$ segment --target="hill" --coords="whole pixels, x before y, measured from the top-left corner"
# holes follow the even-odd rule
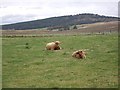
[[[117,21],[118,19],[117,17],[113,17],[103,16],[96,14],[90,14],[86,13],[84,14],[71,15],[65,16],[55,17],[43,19],[30,21],[18,23],[3,25],[2,24],[2,29],[5,30],[11,30],[9,29],[17,30],[21,30],[34,29],[43,28],[50,27],[48,28],[55,27],[67,27],[73,25],[89,24],[99,22],[106,22],[113,21]]]
[[[90,34],[97,33],[101,34],[103,33],[107,33],[118,32],[118,23],[120,22],[116,21],[112,21],[110,22],[103,22],[88,24],[76,25],[77,27],[77,29],[63,30],[62,31],[56,30],[39,29],[35,29],[21,30],[0,30],[0,31],[2,34],[2,36],[47,36],[51,35],[49,36],[54,35],[77,35],[87,33],[85,34],[92,33]],[[70,29],[72,27],[71,25]]]

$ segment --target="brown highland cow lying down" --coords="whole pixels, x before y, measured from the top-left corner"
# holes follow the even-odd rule
[[[72,57],[74,57],[80,59],[86,58],[86,53],[84,51],[80,50],[73,52]]]
[[[60,50],[61,49],[60,45],[59,47],[60,41],[54,41],[56,42],[51,42],[46,44],[46,50]]]

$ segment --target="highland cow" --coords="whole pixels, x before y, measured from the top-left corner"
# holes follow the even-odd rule
[[[86,53],[84,51],[80,50],[73,52],[72,57],[74,57],[80,59],[86,58]]]
[[[46,50],[60,50],[62,48],[59,46],[60,42],[61,41],[57,41],[53,42],[47,43],[46,48]]]

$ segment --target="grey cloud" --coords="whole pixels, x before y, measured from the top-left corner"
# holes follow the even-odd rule
[[[75,14],[84,13],[93,13],[102,15],[113,16],[117,16],[118,14],[118,5],[117,7],[118,3],[116,2],[82,2],[79,0],[73,0],[75,1],[71,0],[72,1],[68,2],[61,0],[62,1],[57,2],[59,1],[53,2],[31,2],[27,3],[9,2],[3,5],[7,7],[8,5],[6,4],[9,4],[11,6],[15,6],[29,8],[29,9],[31,8],[39,11],[37,15],[33,14],[25,15],[9,15],[5,16],[2,18],[2,22],[3,24],[12,23],[27,21],[35,19],[35,17],[46,17],[59,16],[66,15],[66,14],[67,11],[64,11],[66,7],[68,11],[69,13],[69,10],[71,15]],[[44,12],[40,12],[40,9],[45,11]],[[46,10],[47,9],[49,8],[50,11]],[[72,12],[71,10],[72,8],[73,10]],[[60,9],[61,13],[59,11]]]
[[[33,20],[33,18],[37,16],[33,15],[6,15],[8,16],[4,16],[2,19],[2,21],[1,25],[6,24],[14,23],[18,22],[29,21]]]

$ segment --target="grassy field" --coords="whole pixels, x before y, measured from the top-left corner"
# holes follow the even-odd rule
[[[2,80],[2,87],[5,88],[10,88],[8,87],[17,88],[48,88],[113,88],[118,87],[118,39],[117,34],[108,34],[106,35],[83,35],[65,36],[41,37],[17,37],[11,38],[3,37],[2,40],[2,64],[3,73]],[[61,44],[62,50],[56,51],[48,51],[44,50],[46,43],[56,40],[58,40],[62,42]],[[76,59],[72,57],[71,56],[72,52],[79,49],[86,49],[87,54],[87,58],[85,59]],[[25,44],[28,43],[28,45]]]

